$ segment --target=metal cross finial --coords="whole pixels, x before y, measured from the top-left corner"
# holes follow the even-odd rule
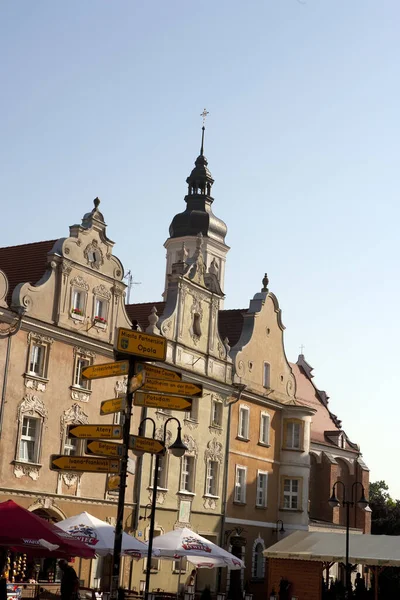
[[[207,117],[209,114],[209,112],[205,109],[207,108],[204,108],[202,113],[200,115],[203,119],[203,127],[205,126],[205,122]]]
[[[301,345],[300,348],[300,354],[303,355],[304,353],[305,346],[303,345]]]

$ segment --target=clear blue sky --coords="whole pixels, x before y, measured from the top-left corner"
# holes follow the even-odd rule
[[[399,443],[399,274],[399,105],[400,3],[396,0],[209,0],[195,1],[73,0],[66,2],[9,0],[0,3],[0,163],[0,193],[2,213],[2,246],[60,237],[92,207],[92,199],[98,194],[118,256],[141,284],[134,289],[134,302],[159,300],[164,283],[165,253],[163,246],[172,216],[184,208],[185,180],[199,151],[201,120],[199,114],[205,105],[209,111],[205,150],[214,179],[215,214],[227,221],[229,252],[226,279],[227,308],[246,307],[251,296],[260,289],[263,272],[268,271],[271,289],[278,297],[282,308],[288,357],[294,361],[303,343],[307,360],[315,367],[315,383],[331,395],[330,409],[341,418],[350,438],[360,443],[373,480],[386,478],[393,496],[400,497],[397,459]]]

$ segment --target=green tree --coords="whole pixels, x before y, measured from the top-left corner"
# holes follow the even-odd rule
[[[370,484],[369,499],[369,504],[372,511],[371,534],[400,535],[400,501],[392,499],[389,493],[389,488],[385,481],[378,481]]]

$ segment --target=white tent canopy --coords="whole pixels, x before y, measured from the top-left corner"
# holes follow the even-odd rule
[[[343,533],[297,531],[278,542],[264,551],[264,556],[270,558],[292,559],[328,562],[345,562],[346,537]],[[400,536],[367,535],[350,534],[349,543],[349,562],[353,564],[384,566],[400,566]]]
[[[181,529],[177,529],[161,536],[154,538],[153,543],[153,548],[159,550],[159,557],[175,560],[184,557],[198,568],[204,568],[227,567],[230,569],[239,569],[244,568],[244,562],[233,555],[210,541],[187,528]]]
[[[56,525],[77,539],[84,542],[93,549],[100,556],[104,556],[113,553],[115,530],[113,526],[85,512],[82,513],[57,523]],[[123,533],[122,548],[122,553],[138,559],[147,556],[147,545],[130,535]]]

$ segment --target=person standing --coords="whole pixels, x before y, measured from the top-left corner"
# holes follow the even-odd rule
[[[73,567],[69,565],[65,559],[61,559],[58,563],[59,568],[62,572],[61,585],[61,600],[78,600],[79,596],[79,580],[75,571]]]

